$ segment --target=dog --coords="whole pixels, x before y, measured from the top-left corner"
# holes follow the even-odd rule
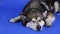
[[[22,14],[20,14],[20,15],[16,17],[11,19],[10,22],[16,22],[21,20],[23,25],[30,28],[34,30],[38,30],[42,29],[43,25],[44,27],[43,15],[42,13],[45,12],[46,9],[43,8],[45,8],[42,4],[41,5],[39,1],[41,0],[37,1],[39,0],[32,0],[29,2],[28,3],[24,8]],[[42,22],[42,23],[41,24],[41,22]]]
[[[37,31],[42,30],[43,26],[45,25],[46,26],[50,27],[52,25],[52,23],[55,19],[54,13],[56,13],[58,11],[58,8],[59,8],[59,4],[57,0],[30,0],[30,2],[28,2],[28,4],[24,7],[23,12],[20,15],[14,18],[11,19],[10,22],[13,22],[14,23],[14,22],[22,21],[22,23],[23,25]],[[56,5],[56,4],[58,4]],[[57,6],[57,7],[56,7]]]

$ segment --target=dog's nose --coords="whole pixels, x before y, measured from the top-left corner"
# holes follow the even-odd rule
[[[36,31],[40,31],[41,27],[40,25],[37,25],[36,29],[38,30]]]

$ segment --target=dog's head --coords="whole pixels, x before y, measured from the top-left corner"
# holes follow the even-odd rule
[[[31,26],[35,24],[37,25],[33,26],[34,27],[38,30],[40,30],[44,24],[45,23],[41,23],[43,20],[43,16],[40,11],[40,10],[33,9],[29,11],[26,16],[26,21],[29,23],[34,23],[32,24],[28,24],[26,25],[31,25]]]
[[[38,31],[42,26],[40,26],[42,25],[38,23],[41,23],[43,21],[44,17],[46,17],[47,12],[45,12],[45,8],[43,4],[43,6],[37,2],[32,2],[34,3],[30,3],[32,4],[28,6],[30,7],[26,8],[28,9],[23,12],[23,13],[26,18],[25,21],[26,19],[27,23],[33,23],[38,24],[34,27],[36,27]],[[43,22],[42,24],[44,25]]]

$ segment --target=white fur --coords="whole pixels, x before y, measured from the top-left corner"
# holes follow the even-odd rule
[[[45,24],[44,21],[40,21],[42,22],[39,22],[40,27],[41,25],[41,31],[42,29],[42,28],[44,25]]]
[[[28,22],[26,26],[27,27],[28,27],[36,31],[37,29],[36,28],[37,24],[32,22]],[[44,25],[45,24],[44,21],[40,21],[42,22],[38,22],[41,27],[40,31],[41,29],[42,31],[42,28]]]
[[[46,20],[46,21],[51,22],[53,22],[55,20],[55,16],[54,18],[50,17],[49,16]]]
[[[55,12],[57,12],[59,7],[59,5],[58,1],[55,1],[54,4],[55,8]]]
[[[43,13],[43,17],[46,18],[47,14],[47,10]]]
[[[37,24],[32,22],[28,22],[26,26],[27,27],[28,27],[34,30],[38,30],[36,28]]]
[[[22,17],[18,16],[9,20],[11,21],[9,22],[17,22],[15,21],[21,18]]]
[[[34,18],[32,18],[32,21],[36,21],[36,19]]]
[[[48,17],[46,20],[47,25],[52,25],[53,21],[54,23],[55,17],[51,18],[53,17]]]

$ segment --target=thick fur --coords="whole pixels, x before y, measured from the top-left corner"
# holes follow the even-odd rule
[[[43,8],[46,8],[39,2],[40,0],[35,0],[33,1],[31,0],[30,2],[28,2],[28,4],[25,6],[21,15],[15,18],[12,19],[10,20],[11,22],[17,22],[19,19],[22,20],[22,24],[25,26],[28,25],[28,23],[33,23],[33,25],[34,25],[34,23],[36,23],[36,26],[33,26],[33,27],[36,27],[35,29],[29,26],[28,27],[32,28],[32,29],[34,29],[34,30],[41,30],[44,25],[44,22],[43,23],[41,23],[43,19],[43,12],[45,12],[46,9]],[[24,17],[26,17],[25,19]],[[32,24],[30,24],[32,26]],[[25,16],[23,17],[23,16]],[[38,26],[38,25],[40,25]],[[42,0],[41,1],[42,1]],[[22,15],[22,16],[21,16]],[[34,19],[33,19],[34,18]]]
[[[56,0],[31,0],[31,1],[27,3],[27,4],[24,8],[22,13],[18,16],[14,18],[11,19],[10,22],[16,22],[21,20],[23,25],[30,28],[34,30],[42,30],[42,28],[44,25],[47,26],[52,26],[52,23],[55,19],[54,13],[56,13],[59,9],[59,2]]]

